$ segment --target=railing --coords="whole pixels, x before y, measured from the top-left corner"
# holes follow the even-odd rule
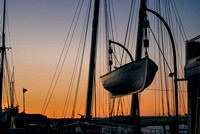
[[[164,129],[163,130],[163,126],[151,126],[143,128],[142,129],[143,134],[171,134],[170,130],[169,125],[166,125]],[[188,130],[187,125],[182,124],[180,125],[179,126],[179,130],[178,134],[187,134],[188,132]]]
[[[98,124],[80,123],[73,123],[75,124],[65,125],[58,128],[60,134],[68,134],[75,133],[92,134],[130,134],[135,133],[134,128],[134,127],[130,125],[116,124]],[[163,126],[150,126],[152,127],[142,128],[141,129],[142,133],[145,134],[170,134],[170,130],[168,126],[166,126],[166,130],[163,130]],[[187,128],[182,127],[181,129],[179,126],[179,134],[187,134]]]
[[[65,125],[58,128],[58,129],[60,133],[75,133],[92,134],[125,134],[134,133],[134,128],[133,126],[118,124],[105,124],[107,125],[98,124],[100,125],[96,124],[80,123],[73,123],[75,124]]]

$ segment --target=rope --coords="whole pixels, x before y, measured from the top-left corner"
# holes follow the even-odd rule
[[[159,54],[159,59],[160,73],[160,84],[161,88],[160,86],[161,92],[160,91],[161,95],[161,100],[162,104],[161,102],[162,106],[162,114],[164,117],[164,107],[163,92],[163,82],[162,77],[163,79],[162,74],[163,70],[162,72],[161,58],[160,53]],[[160,19],[157,19],[157,24],[158,28],[157,31],[159,36],[160,34],[160,30],[162,34],[162,32],[161,29],[162,31],[162,27],[160,26],[162,26],[160,21],[158,20]],[[160,2],[159,0],[156,4],[157,12],[160,12]],[[158,42],[159,45],[160,43],[160,39],[159,37],[157,42]],[[160,45],[159,46],[160,48]],[[161,51],[161,48],[160,49]]]
[[[187,112],[186,111],[185,104],[183,96],[184,96],[183,93],[185,92],[179,92],[179,97],[181,104],[179,109],[181,109],[181,105],[182,107],[183,114],[184,112],[186,115]],[[182,89],[183,88],[182,84],[178,83],[180,88]],[[181,86],[182,86],[182,87],[181,88]]]
[[[177,44],[180,46],[176,47],[176,51],[177,53],[178,59],[177,61],[179,66],[177,67],[179,67],[181,71],[178,71],[183,73],[181,74],[184,74],[184,70],[183,68],[184,64],[183,62],[184,60],[180,58],[185,56],[183,56],[184,53],[182,48],[185,48],[180,44],[182,44],[181,40],[181,38],[184,43],[186,39],[187,38],[182,24],[178,11],[176,7],[176,5],[174,1],[169,1],[169,5],[173,5],[171,6],[174,13],[174,14],[176,21],[176,26],[174,27],[178,28],[175,30],[180,32],[180,36],[178,32],[176,32],[176,38],[177,36],[176,44]],[[185,105],[183,97],[184,96],[181,92],[181,94],[179,94],[180,104],[180,110],[182,105],[183,110],[182,108],[183,112],[187,110],[185,110]],[[185,82],[182,84],[179,83],[179,90],[184,89],[186,86],[186,82]],[[168,17],[172,18],[171,15],[171,14],[169,14],[170,16]],[[179,47],[180,47],[179,50],[178,52],[178,48]],[[180,38],[180,40],[177,39]],[[182,54],[182,56],[179,55]],[[184,75],[180,76],[183,77],[183,76]],[[173,27],[172,29],[174,29]],[[184,87],[183,85],[184,83]],[[175,31],[174,32],[175,34]]]
[[[13,99],[13,95],[11,87],[11,82],[10,75],[10,71],[8,63],[8,61],[7,56],[5,51],[5,63],[6,69],[4,70],[6,70],[8,82],[10,95],[10,101],[11,103]]]
[[[10,97],[10,101],[14,103],[14,97],[17,103],[15,104],[18,104],[17,98],[15,92],[14,86],[12,82],[12,77],[10,77],[10,72],[11,74],[10,70],[7,56],[6,51],[5,54],[5,64],[6,70],[5,68],[7,75],[8,83],[7,83],[9,87]],[[6,18],[6,22],[7,32],[8,33],[6,37],[9,37],[7,38],[6,38],[7,46],[9,43],[10,47],[9,49],[13,46],[11,44],[10,29],[9,24],[8,11],[9,11],[7,7],[6,10],[6,16],[8,16],[4,18]],[[9,106],[9,102],[8,95],[9,97],[6,85],[6,81],[5,81],[4,85],[5,87],[5,91],[6,89],[5,94],[6,92],[8,106]],[[11,65],[13,68],[13,52],[11,48]],[[5,79],[6,75],[5,77],[4,75],[4,81]],[[0,22],[2,22],[2,19],[1,20]],[[1,28],[0,31],[2,31]],[[4,17],[0,17],[2,18]]]
[[[96,79],[96,83],[98,83],[98,86],[95,88],[97,88],[98,98],[99,105],[98,106],[99,112],[99,116],[102,109],[103,114],[104,116],[104,109],[106,106],[105,107],[104,103],[105,99],[104,98],[104,93],[105,91],[102,87],[102,86],[101,82],[97,81],[99,79]],[[100,77],[99,74],[103,74],[103,71],[101,69],[105,70],[104,69],[104,58],[101,57],[104,57],[104,54],[102,54],[102,50],[106,50],[107,49],[102,49],[101,46],[103,46],[103,47],[107,45],[98,45],[99,48],[96,49],[99,50],[99,53],[96,53],[100,55],[98,57],[97,55],[99,61],[96,63],[99,63],[99,67],[97,71],[99,71],[95,74],[99,75],[95,77],[99,78]],[[99,35],[102,35],[103,31],[102,33],[102,30],[106,30],[105,29],[101,27],[102,23],[102,21],[101,23],[102,19],[99,19],[99,28],[100,26],[99,31]],[[104,44],[101,42],[104,42],[104,39],[99,39],[98,42],[98,44]],[[102,96],[103,95],[101,98],[100,90],[101,88],[103,92]],[[102,58],[103,60],[103,68],[102,65]],[[99,15],[100,17],[101,15],[101,11]],[[101,101],[103,100],[104,100],[104,101]],[[103,35],[104,36],[104,33]]]
[[[174,0],[170,1],[170,0],[168,1],[171,2],[172,8],[174,12],[175,16],[176,19],[179,25],[178,25],[181,31],[181,35],[182,35],[184,41],[188,39],[187,38],[185,31],[183,27],[183,25],[178,12],[176,4]]]
[[[166,73],[167,73],[166,70],[166,65],[163,60],[163,65],[165,73],[164,74],[165,87],[166,88],[164,89],[168,89],[168,85]],[[163,53],[165,53],[164,50],[165,50],[164,48],[164,41],[163,43],[165,35],[162,34],[164,33],[163,30],[162,24],[160,28],[161,28],[161,37],[162,43]],[[169,104],[169,98],[168,91],[166,90],[166,100],[167,98],[166,104],[167,102],[168,115],[170,115]],[[167,50],[169,49],[165,49]],[[161,12],[160,13],[161,15]],[[165,47],[166,48],[168,47]]]
[[[4,90],[5,88],[4,93],[6,97],[5,97],[7,104],[8,108],[10,103],[9,101],[8,94],[7,85],[5,81],[4,83]],[[4,81],[5,79],[5,75],[2,77],[4,77]]]
[[[130,31],[135,31],[135,30],[131,30],[132,28],[134,15],[135,11],[134,13],[135,9],[134,11],[136,5],[136,1],[134,1],[132,12],[131,19],[131,23],[129,24],[131,24],[129,29],[130,29],[129,35],[128,36],[127,47],[128,49],[130,44],[131,34],[132,32]],[[126,64],[127,59],[127,55],[126,53],[125,62]],[[135,29],[136,25],[136,24],[135,22],[134,29]],[[132,42],[132,44],[133,44],[133,43]]]
[[[155,117],[157,114],[157,98],[156,89],[155,92]],[[154,84],[154,88],[156,88],[157,82],[157,77],[154,78],[156,79]],[[154,59],[156,59],[157,51],[155,51],[154,55]],[[154,19],[154,29],[155,27],[155,17]],[[154,50],[156,50],[156,45],[154,45]],[[154,6],[156,2],[157,1],[154,1]],[[155,42],[155,40],[153,41]],[[150,26],[150,28],[151,28],[151,27]],[[154,43],[154,44],[155,44],[156,43]],[[159,90],[158,89],[158,91],[159,91]],[[158,96],[158,98],[159,98],[159,97]],[[159,110],[158,109],[158,111],[159,111]]]
[[[113,20],[114,20],[114,28],[115,28],[116,38],[117,41],[120,39],[118,38],[117,24],[116,24],[116,19],[115,19],[116,17],[115,17],[114,7],[113,7],[113,0],[108,1],[111,2],[111,8],[110,8],[112,10],[112,14],[113,14]],[[113,40],[114,40],[114,37],[113,37]],[[113,35],[113,36],[115,36]]]
[[[111,118],[113,113],[114,108],[115,98],[113,100],[113,104],[109,115],[110,115]]]
[[[154,40],[155,40],[160,52],[161,53],[166,64],[170,72],[171,74],[172,72],[168,63],[164,55],[164,54],[161,49],[159,44],[151,28],[152,27],[149,27],[152,34],[154,38]]]
[[[61,54],[56,67],[51,83],[46,97],[41,112],[43,114],[45,113],[51,99],[56,86],[60,75],[64,64],[64,62],[68,53],[69,48],[71,45],[72,38],[77,25],[78,20],[80,16],[81,11],[83,4],[83,0],[81,4],[81,6],[80,4],[81,0],[79,0],[78,4],[77,5],[75,13],[73,17],[72,22],[70,26],[70,28],[65,41]],[[63,57],[64,50],[66,46],[66,44],[70,35],[71,31],[72,30],[72,33],[70,41],[65,54],[64,57],[62,65],[61,64],[60,71],[58,72],[58,70],[59,66],[61,63],[62,55]],[[52,92],[51,89],[55,80],[54,88],[53,86]],[[57,71],[58,73],[57,77],[58,78],[55,78],[57,73]],[[74,23],[74,26],[73,31],[72,28],[72,27]],[[79,4],[80,6],[79,10],[78,12],[78,10]],[[48,97],[49,95],[50,93],[50,97]],[[76,17],[77,15],[77,19]],[[74,20],[76,19],[76,21]],[[51,93],[49,92],[51,91]],[[75,21],[75,24],[74,22]]]
[[[158,91],[162,89],[159,88],[153,88],[155,89],[151,88],[152,89],[148,88],[144,90],[154,91]],[[165,89],[165,90],[162,91],[167,91],[174,92],[174,90]],[[185,91],[177,91],[180,93],[185,93],[189,91],[187,91],[183,90]]]
[[[131,2],[131,6],[129,14],[128,22],[125,36],[124,45],[125,47],[125,45],[127,42],[126,43],[128,35],[130,28],[131,27],[132,27],[132,23],[131,24],[133,16],[133,10],[134,12],[133,7],[133,0]],[[121,62],[120,62],[122,65],[122,62],[124,54],[124,50],[122,51]],[[130,38],[130,33],[129,36]],[[130,26],[130,25],[131,25],[131,26]]]
[[[18,105],[19,104],[17,98],[15,90],[15,86],[14,81],[15,77],[14,72],[14,66],[13,68],[13,72],[11,80],[11,82],[13,85],[12,89],[13,87],[13,92],[14,96],[12,97],[15,97],[16,105]]]
[[[106,37],[107,35],[106,39],[107,41],[111,38],[113,41],[114,39],[114,33],[117,33],[116,34],[117,41],[118,39],[117,28],[115,27],[117,27],[115,18],[115,14],[113,6],[113,1],[108,1],[106,2],[105,0],[105,20],[107,29],[106,30]],[[113,51],[115,54],[116,50],[115,45],[113,48]],[[115,67],[116,65],[116,60],[118,59],[115,59],[114,61]],[[110,36],[112,37],[109,37],[109,35],[110,33],[111,34]],[[113,24],[114,26],[115,29],[114,29],[113,28]],[[108,9],[107,7],[108,4]],[[111,30],[111,33],[108,32],[110,32]],[[114,21],[114,25],[113,23]],[[110,27],[109,26],[110,23]],[[115,30],[115,32],[113,31]],[[110,28],[110,31],[109,30]]]
[[[95,118],[97,117],[96,114],[96,110],[97,106],[96,103],[97,105],[96,98],[96,92],[97,94],[96,89],[97,91],[96,86],[96,76],[95,78],[96,74],[94,74],[94,86],[93,84],[94,88],[93,86],[94,92],[94,102],[95,104],[94,105],[95,109],[94,107],[95,113]]]
[[[9,23],[9,19],[8,14],[9,8],[8,10],[9,6],[7,6],[6,10],[7,18],[6,16],[7,22],[6,20],[7,24],[6,27],[7,25],[8,38],[7,42],[9,42],[10,47],[12,48],[11,38],[10,35],[11,35],[10,33],[10,29],[9,25],[10,27]],[[11,66],[13,67],[14,66],[13,63],[14,65],[13,58],[13,52],[11,48]],[[6,37],[6,39],[7,39],[7,38]],[[7,44],[7,45],[8,45],[9,44]]]
[[[121,101],[121,97],[119,97],[117,109],[117,115],[118,117],[119,107]]]
[[[81,53],[82,53],[82,59],[81,60],[82,63],[84,53],[86,38],[88,27],[88,21],[89,13],[91,5],[91,2],[89,2],[88,5],[89,8],[88,8],[85,19],[83,26],[82,32],[81,34],[81,38],[79,42],[79,46],[76,56],[75,65],[74,63],[73,72],[71,78],[70,84],[68,90],[67,96],[66,97],[64,106],[63,111],[62,117],[63,116],[64,116],[68,110],[67,111],[68,107],[69,101],[71,95],[70,95],[71,93],[74,81],[75,81],[76,71],[78,67],[78,63],[80,56]],[[80,80],[81,74],[80,74],[82,69],[82,65],[80,65],[79,74],[78,83],[76,87],[76,91],[78,92],[77,89],[78,91],[78,87]],[[75,103],[73,107],[75,107],[76,103],[76,93],[75,95],[75,99],[74,101]],[[82,52],[81,49],[82,47]],[[82,43],[83,42],[85,43]]]
[[[85,34],[84,40],[82,52],[81,61],[79,70],[78,81],[77,83],[75,95],[73,108],[72,113],[72,118],[74,118],[76,104],[78,92],[80,80],[81,75],[82,67],[84,56],[86,41],[88,29],[89,19],[91,7],[91,2],[90,0],[89,7],[87,18],[86,30],[84,36]]]
[[[116,38],[117,42],[119,39],[118,35],[117,26],[116,22],[114,9],[113,4],[113,0],[112,0],[108,2],[112,2],[111,3],[110,9],[112,10],[112,16],[114,17],[112,17],[114,21],[114,25],[113,23],[114,26],[115,34],[116,34]],[[115,66],[117,66],[117,65],[118,60],[116,56],[114,62]],[[114,53],[116,53],[116,50],[117,52],[115,45],[113,48]],[[116,40],[114,39],[114,34],[112,32],[112,40]],[[120,49],[118,49],[118,53],[120,53]],[[113,29],[113,27],[110,28]],[[121,66],[119,63],[118,64]],[[110,14],[111,16],[111,13]],[[111,17],[110,16],[110,18],[111,18]]]

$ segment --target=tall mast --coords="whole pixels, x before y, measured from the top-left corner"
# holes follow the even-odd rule
[[[94,74],[95,70],[95,67],[96,53],[97,40],[98,24],[99,8],[99,6],[100,0],[95,0],[94,7],[93,21],[92,30],[91,48],[90,57],[90,63],[89,72],[88,85],[87,98],[86,115],[86,119],[88,119],[89,121],[91,111],[92,95],[93,87],[93,83],[95,72]]]
[[[142,53],[142,48],[143,32],[143,26],[144,20],[146,16],[146,10],[145,12],[146,4],[146,0],[141,0],[140,3],[139,19],[138,26],[137,41],[136,46],[137,44],[136,49],[135,61],[136,60],[137,60],[141,59]],[[131,116],[135,117],[139,117],[140,113],[139,112],[139,107],[138,94],[133,94],[132,97],[131,112]]]
[[[3,15],[3,24],[2,39],[2,47],[0,48],[1,52],[1,63],[0,78],[0,114],[2,111],[2,96],[3,82],[3,78],[4,66],[4,62],[5,48],[5,21],[6,7],[6,0],[4,0],[4,4]]]

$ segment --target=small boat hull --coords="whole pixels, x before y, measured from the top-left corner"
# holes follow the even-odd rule
[[[158,69],[157,65],[150,59],[149,58],[145,58],[143,59],[129,63],[120,67],[113,71],[108,73],[103,76],[100,77],[104,87],[107,90],[111,93],[113,97],[116,97],[129,94],[137,93],[142,91],[151,84]]]
[[[1,113],[0,114],[0,124],[5,123],[6,123],[8,116],[8,112],[3,112]]]
[[[5,125],[7,122],[10,122],[12,115],[14,117],[19,113],[18,110],[19,110],[18,107],[20,106],[16,106],[16,107],[11,108],[4,111],[0,113],[0,129],[3,124]]]

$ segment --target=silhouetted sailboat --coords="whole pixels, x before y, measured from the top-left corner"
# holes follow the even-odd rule
[[[175,84],[174,83],[175,93],[175,99],[174,110],[176,114],[175,119],[173,116],[173,123],[171,129],[176,134],[178,130],[179,121],[178,108],[177,79],[176,55],[175,50],[174,41],[172,37],[172,34],[167,24],[163,18],[157,13],[151,10],[146,7],[146,0],[141,0],[140,7],[138,27],[137,43],[135,61],[133,59],[129,51],[122,45],[116,42],[109,40],[109,45],[112,43],[116,44],[122,47],[128,54],[132,62],[123,65],[119,67],[118,68],[114,67],[114,70],[111,70],[112,61],[109,61],[110,68],[110,72],[107,73],[100,77],[104,88],[110,92],[113,97],[117,97],[125,95],[133,94],[132,99],[131,112],[131,116],[128,115],[128,120],[129,118],[132,126],[134,123],[134,132],[136,133],[140,132],[140,114],[138,98],[138,93],[142,92],[146,88],[151,84],[154,79],[156,73],[159,67],[154,63],[154,61],[149,58],[148,52],[149,42],[147,38],[148,31],[150,28],[146,13],[147,11],[154,14],[156,16],[164,23],[171,39],[172,48],[173,54],[172,54],[174,62],[174,71],[169,74],[173,77]],[[88,88],[87,96],[86,117],[84,121],[88,121],[92,118],[91,114],[91,110],[93,90],[95,86],[95,75],[96,53],[98,26],[99,8],[99,4],[100,0],[95,0],[94,5],[94,11],[91,44],[91,48],[89,69]],[[145,55],[146,56],[142,57],[142,51],[143,45],[145,48]],[[111,56],[113,52],[110,46],[109,47],[109,53]],[[112,118],[112,110],[110,110],[109,116]],[[83,128],[87,128],[84,125],[83,123]],[[74,118],[74,110],[72,118]],[[103,128],[101,125],[99,129]],[[113,102],[113,108],[114,106],[114,100]],[[83,119],[86,116],[82,116]],[[130,122],[124,122],[128,124]],[[105,124],[109,126],[111,124]],[[163,115],[164,117],[164,110]],[[108,40],[105,41],[108,42]],[[171,118],[170,121],[171,124]],[[113,58],[109,59],[110,60]]]
[[[130,94],[136,94],[132,96],[132,102],[131,115],[135,120],[135,133],[141,133],[140,126],[140,117],[138,97],[138,93],[142,91],[151,84],[158,69],[157,65],[153,61],[148,58],[148,52],[147,50],[149,46],[148,33],[149,26],[149,22],[147,19],[146,10],[152,13],[155,15],[163,22],[167,29],[170,36],[172,45],[174,62],[174,69],[175,91],[175,96],[176,116],[174,126],[175,126],[173,130],[176,134],[178,131],[178,110],[177,81],[177,77],[176,56],[174,42],[171,32],[167,24],[163,18],[157,13],[151,10],[146,8],[146,0],[141,0],[140,7],[138,27],[136,54],[136,61],[134,61],[129,51],[122,45],[116,42],[109,41],[109,54],[110,54],[109,58],[110,72],[102,76],[101,77],[102,83],[105,89],[109,91],[113,96],[120,96]],[[94,73],[95,62],[96,44],[96,38],[98,26],[98,18],[99,0],[96,0],[95,3],[94,15],[92,40],[90,60],[89,78],[88,87],[87,102],[86,115],[87,120],[90,118],[91,104],[92,93]],[[116,44],[120,46],[125,49],[129,56],[132,62],[119,67],[112,71],[111,69],[112,63],[112,54],[113,52],[110,46],[111,42]],[[146,51],[145,52],[145,58],[142,58],[141,50],[143,45]]]
[[[15,122],[12,122],[11,124],[11,120],[12,116],[15,116],[18,112],[18,106],[14,106],[14,91],[12,83],[13,83],[12,78],[10,80],[10,84],[9,82],[10,88],[10,93],[11,103],[9,107],[8,108],[4,108],[3,110],[2,105],[2,101],[3,97],[2,95],[3,89],[4,85],[3,87],[5,81],[4,80],[4,71],[7,69],[4,69],[6,57],[6,49],[10,49],[6,47],[5,42],[5,24],[6,16],[5,18],[6,14],[6,0],[4,0],[3,18],[3,24],[2,28],[3,26],[2,35],[2,47],[0,48],[1,52],[1,58],[0,75],[0,123],[1,127],[8,127],[8,125],[10,125]]]

